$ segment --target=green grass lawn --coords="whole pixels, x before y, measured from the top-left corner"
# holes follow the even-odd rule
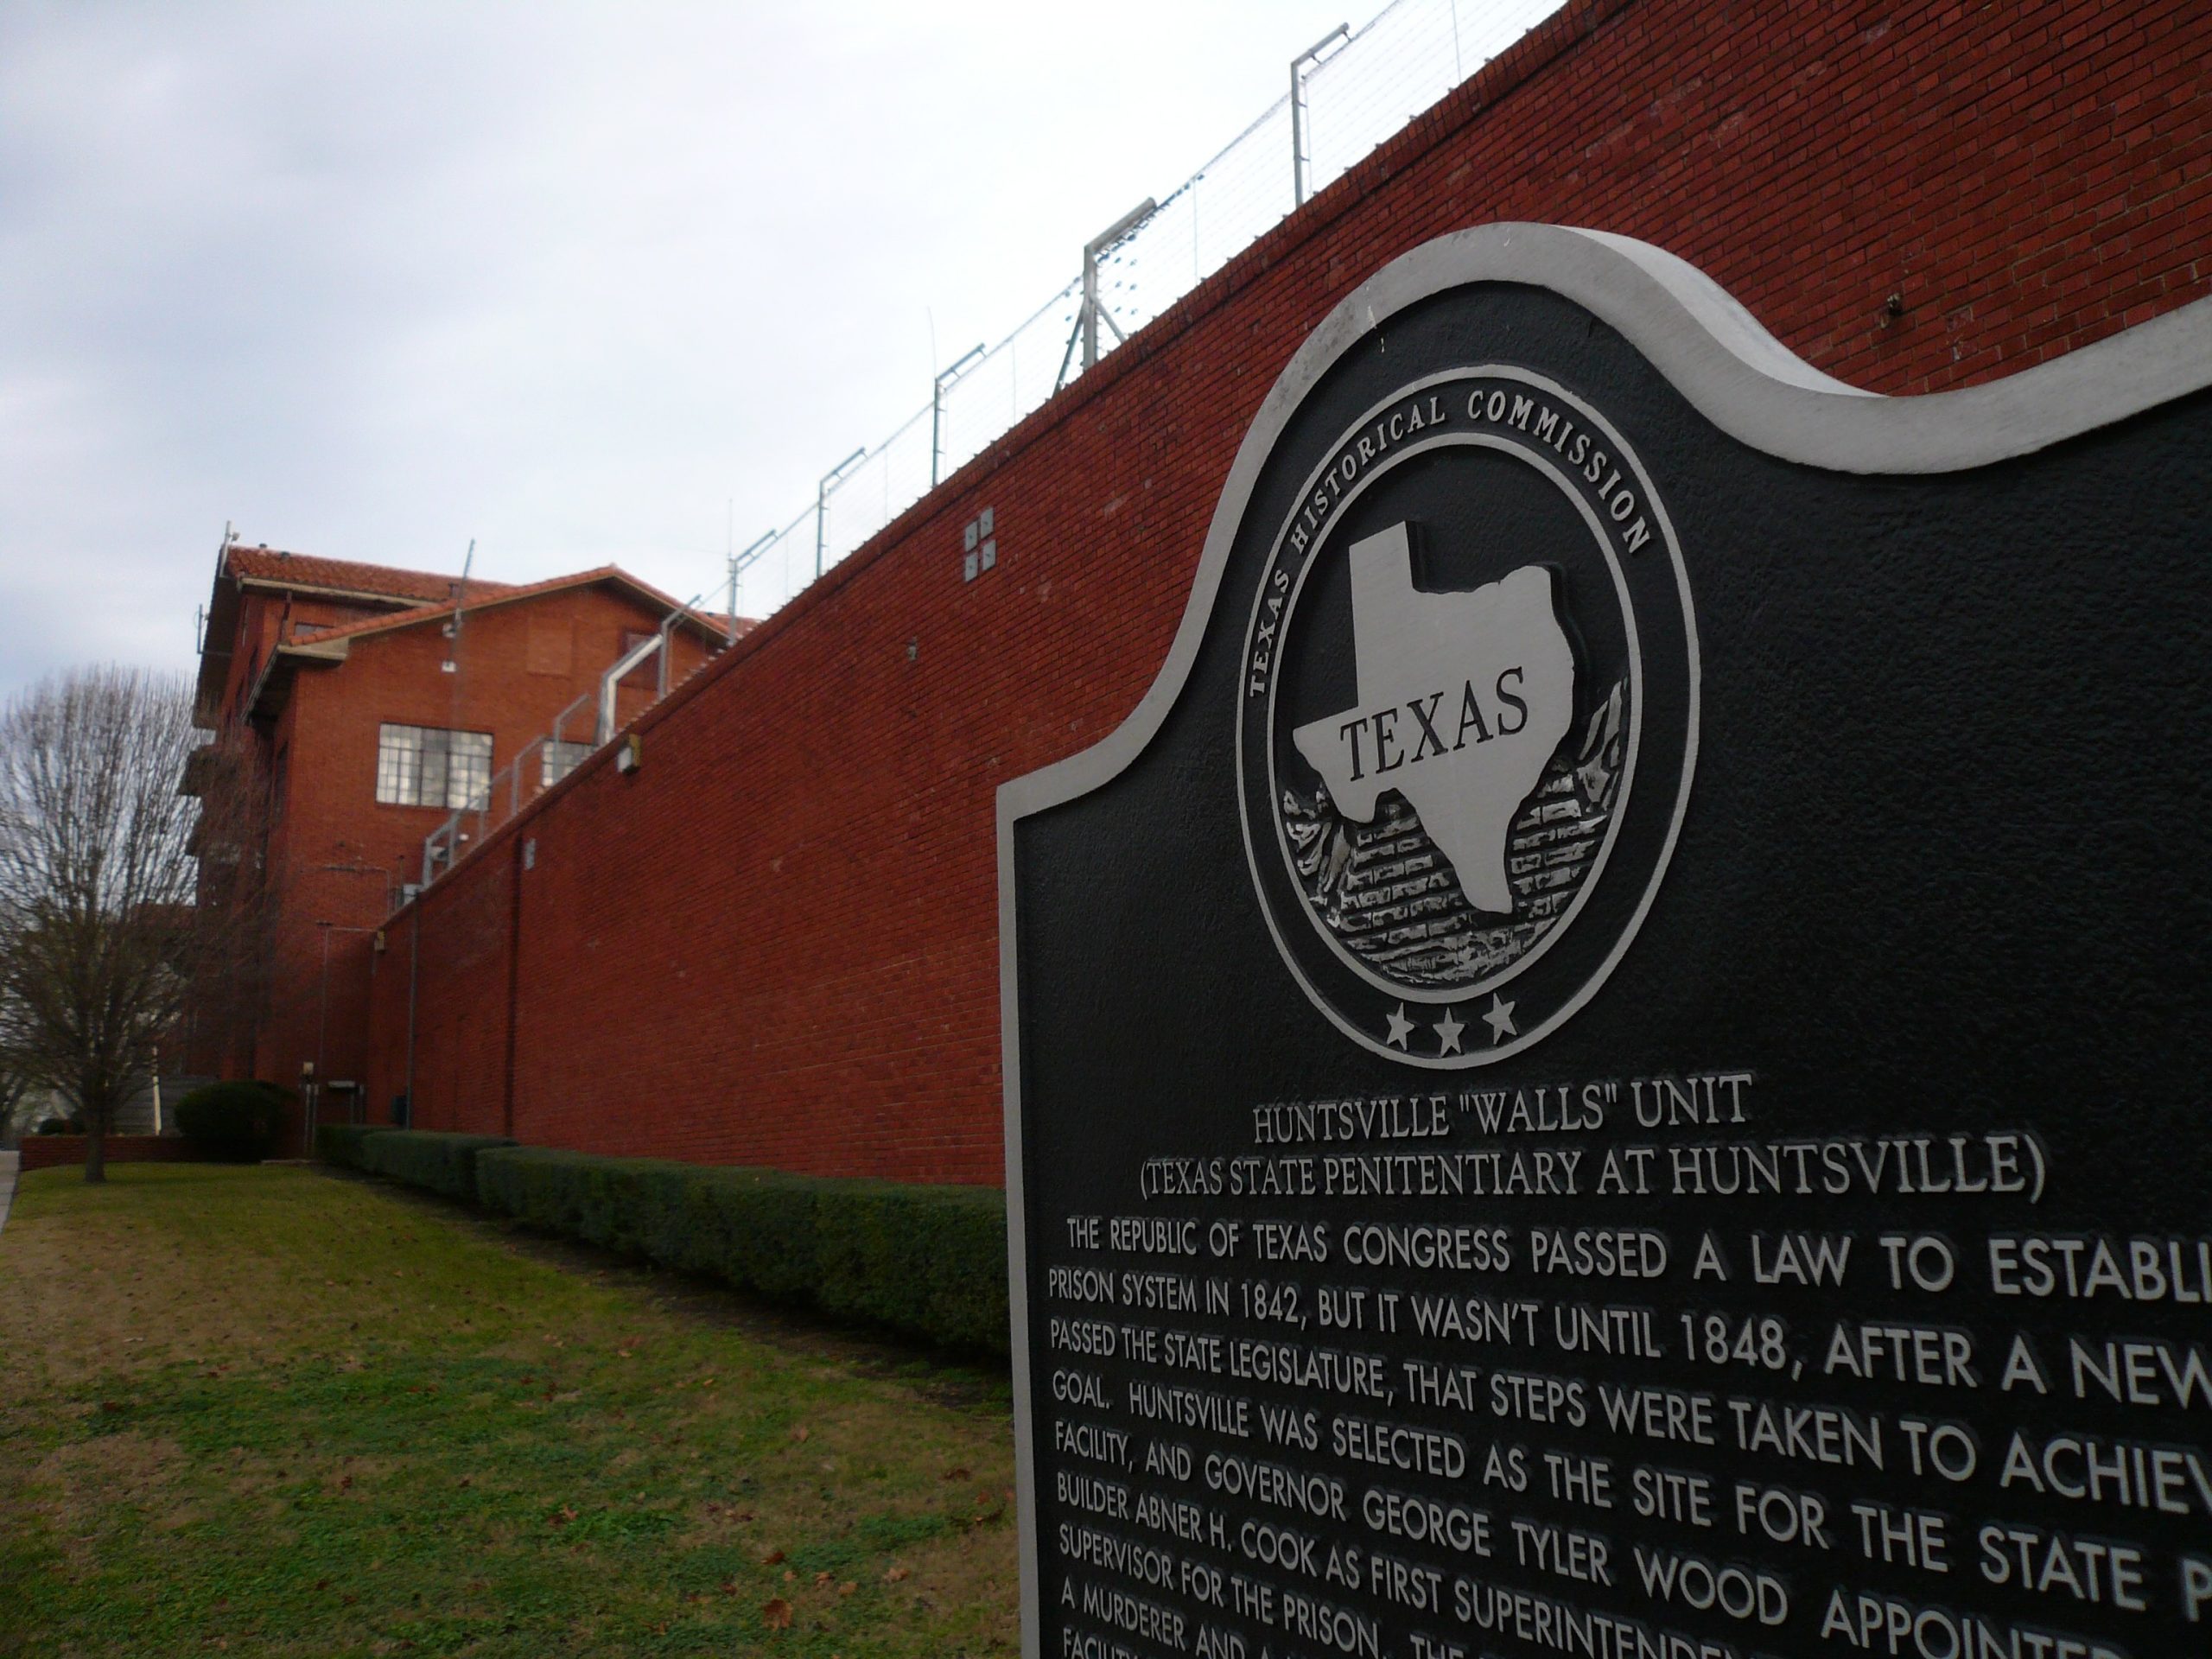
[[[516,1247],[487,1224],[371,1186],[296,1169],[125,1164],[100,1188],[63,1169],[26,1176],[0,1241],[0,1655],[442,1654],[503,1656],[730,1653],[933,1656],[1009,1651],[1016,1647],[1010,1427],[1002,1378],[858,1361],[856,1345],[791,1334],[769,1341],[658,1299],[634,1275],[582,1273]]]

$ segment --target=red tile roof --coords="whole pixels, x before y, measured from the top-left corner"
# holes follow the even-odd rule
[[[519,586],[469,582],[467,596],[460,607],[465,611],[524,601],[563,589],[605,582],[624,585],[664,613],[679,609],[677,601],[616,566],[610,565]],[[319,632],[290,649],[311,656],[326,654],[320,649],[333,642],[412,626],[450,617],[456,607],[454,599],[445,596],[441,602],[419,606]],[[721,639],[728,637],[727,620],[719,615],[696,611],[690,613],[694,624]],[[754,626],[749,619],[741,620],[740,634]],[[350,568],[371,571],[377,567],[358,566]],[[388,572],[395,575],[409,575],[416,573]]]
[[[449,600],[461,577],[298,554],[273,549],[232,544],[226,551],[226,571],[240,579],[423,601]],[[507,585],[471,578],[468,586],[472,597],[507,591]]]

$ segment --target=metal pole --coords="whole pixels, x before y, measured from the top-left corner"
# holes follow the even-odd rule
[[[458,672],[461,631],[464,626],[468,581],[473,566],[474,539],[471,537],[465,557],[463,570],[454,594],[454,607],[450,630],[450,641],[448,651],[448,663]]]
[[[817,486],[817,532],[815,576],[818,580],[823,569],[826,531],[826,507],[829,496],[847,469],[865,457],[867,451],[863,445],[823,477]]]
[[[741,574],[776,540],[778,532],[772,530],[760,536],[742,552],[733,555],[729,562],[728,613],[731,639],[734,643],[736,634],[738,585]]]
[[[328,952],[331,923],[324,921],[316,923],[321,933],[321,977],[319,993],[318,1033],[315,1066],[315,1079],[318,1085],[322,1078],[327,1040]],[[312,1158],[315,1112],[315,1098],[311,1089],[303,1105],[303,1157]]]
[[[942,459],[941,422],[944,393],[948,386],[959,377],[966,365],[985,354],[985,346],[979,343],[949,368],[937,375],[934,379],[931,418],[931,484],[933,489],[938,482]]]
[[[1293,132],[1294,205],[1302,205],[1307,198],[1307,170],[1311,162],[1307,149],[1305,67],[1318,60],[1318,54],[1338,38],[1349,39],[1349,25],[1342,23],[1293,60],[1290,66],[1290,106]]]
[[[406,1087],[404,1096],[407,1103],[408,1122],[404,1127],[411,1127],[414,1122],[416,1020],[420,932],[423,899],[419,893],[415,900],[411,930],[406,1053]]]
[[[666,635],[658,630],[623,655],[602,674],[600,683],[595,744],[605,744],[614,734],[620,681],[652,655],[662,649]]]
[[[661,642],[658,666],[657,698],[666,696],[670,687],[672,633],[678,623],[686,619],[701,614],[705,594],[703,590],[692,599],[664,618],[657,631]]]
[[[1086,372],[1095,365],[1097,357],[1097,270],[1096,254],[1086,245],[1082,270],[1083,297],[1081,302],[1082,338],[1082,366]]]
[[[1097,326],[1101,313],[1097,286],[1098,259],[1157,211],[1157,201],[1149,197],[1084,246],[1083,265],[1083,298],[1077,318],[1083,342],[1083,367],[1086,370],[1095,365],[1097,357]],[[1118,339],[1125,337],[1109,315],[1106,320]]]

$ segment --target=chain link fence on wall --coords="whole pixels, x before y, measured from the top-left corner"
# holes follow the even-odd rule
[[[970,365],[944,378],[936,396],[888,435],[852,455],[782,529],[762,539],[734,562],[733,608],[754,617],[768,614],[866,541],[1081,372],[1083,280],[1078,276]],[[1510,44],[1554,9],[1558,0],[1395,0],[1362,29],[1333,35],[1300,65],[1298,122],[1306,193],[1317,193]],[[1099,356],[1165,310],[1294,211],[1299,180],[1294,159],[1294,99],[1286,63],[1286,93],[1097,260]]]

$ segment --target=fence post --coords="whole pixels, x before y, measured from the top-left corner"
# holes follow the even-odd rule
[[[941,422],[944,394],[948,386],[960,376],[967,364],[985,355],[985,346],[980,343],[934,378],[931,414],[931,485],[933,489],[938,483],[942,457]]]
[[[867,450],[863,445],[823,477],[817,485],[817,532],[815,576],[818,580],[823,569],[827,503],[830,494],[841,480],[847,469],[866,457]]]
[[[1309,162],[1305,71],[1308,63],[1318,64],[1319,54],[1338,38],[1349,39],[1349,24],[1342,23],[1293,60],[1290,66],[1290,106],[1294,154],[1294,206],[1302,206],[1307,196],[1307,175]]]

